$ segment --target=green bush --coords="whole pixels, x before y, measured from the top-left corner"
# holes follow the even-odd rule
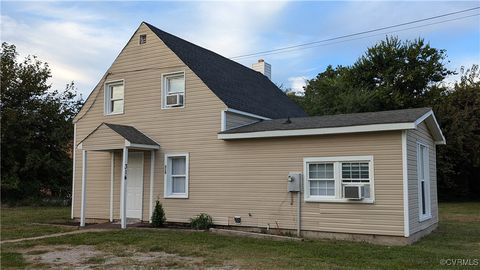
[[[205,213],[201,213],[201,214],[195,217],[190,219],[190,224],[192,228],[196,229],[200,229],[204,230],[209,228],[213,226],[213,224],[212,217],[209,215]]]
[[[155,227],[163,227],[166,221],[165,213],[163,209],[162,205],[157,199],[156,204],[154,210],[152,214],[152,226]]]

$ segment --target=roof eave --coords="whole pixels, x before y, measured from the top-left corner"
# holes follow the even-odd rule
[[[446,144],[446,140],[444,136],[432,110],[430,110],[415,121],[415,125],[416,127],[421,123],[425,121],[425,122],[429,129],[432,135],[434,141],[436,145],[444,145]]]
[[[301,136],[324,135],[333,134],[356,133],[370,132],[383,131],[402,130],[409,129],[415,129],[416,127],[415,123],[392,123],[390,124],[382,124],[362,125],[343,127],[320,128],[308,129],[284,130],[264,131],[241,133],[222,133],[218,134],[218,139],[227,140],[239,139],[258,138],[283,137]]]

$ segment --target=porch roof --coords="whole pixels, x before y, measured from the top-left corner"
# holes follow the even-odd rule
[[[104,150],[109,150],[122,149],[125,147],[141,149],[159,149],[159,144],[137,129],[132,126],[107,123],[102,123],[84,138],[77,146],[79,149],[103,151]]]

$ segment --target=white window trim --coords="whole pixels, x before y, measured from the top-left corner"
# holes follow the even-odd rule
[[[116,80],[108,81],[104,83],[104,116],[116,115],[120,115],[125,113],[125,91],[126,93],[125,80],[123,79],[119,79],[121,80]],[[122,83],[124,89],[123,98],[124,103],[123,104],[122,112],[116,112],[118,113],[110,112],[110,108],[111,104],[110,103],[110,98],[109,93],[110,95],[110,91],[107,87],[111,84],[118,84]]]
[[[430,181],[431,183],[430,174],[430,151],[429,146],[425,143],[417,141],[417,151],[416,155],[417,159],[417,183],[418,197],[418,201],[419,221],[422,222],[428,220],[432,218],[431,209],[431,198]],[[425,164],[427,168],[425,171],[425,204],[426,214],[422,214],[422,206],[421,201],[422,197],[421,188],[421,181],[419,175],[420,171],[420,157],[419,159],[420,151],[421,146],[425,147],[427,153],[426,157],[427,157]]]
[[[173,198],[188,199],[189,197],[189,153],[166,153],[164,159],[164,198]],[[168,159],[171,157],[185,157],[186,162],[185,167],[186,170],[185,175],[185,193],[180,193],[170,194],[168,190],[168,183],[169,179],[168,170],[167,165],[168,167]]]
[[[179,71],[164,73],[161,74],[161,109],[167,109],[165,110],[172,109],[180,109],[185,108],[186,100],[186,75],[185,70],[179,70]],[[167,107],[166,104],[166,94],[167,96],[166,87],[166,79],[169,77],[173,77],[176,75],[181,75],[179,74],[183,74],[185,88],[183,94],[183,104],[182,106],[174,107]]]
[[[356,203],[371,204],[375,202],[374,173],[374,163],[373,156],[338,156],[334,157],[307,157],[303,159],[304,173],[303,182],[304,190],[304,198],[305,202],[318,202],[341,203]],[[357,201],[355,200],[351,200],[340,197],[342,193],[342,186],[340,174],[335,172],[339,172],[341,170],[339,162],[343,162],[343,161],[347,162],[356,161],[369,161],[370,191],[370,198]],[[335,197],[329,198],[325,196],[310,196],[309,192],[308,173],[308,168],[307,164],[314,162],[334,162],[335,196]]]

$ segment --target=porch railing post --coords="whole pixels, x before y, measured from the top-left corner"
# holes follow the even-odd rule
[[[153,208],[153,195],[154,181],[154,177],[155,159],[155,150],[151,150],[151,155],[150,174],[150,185],[149,192],[150,190],[149,197],[149,222],[151,223],[152,221],[151,216],[152,218]]]
[[[87,170],[87,152],[86,150],[82,150],[82,185],[81,204],[81,215],[80,226],[83,227],[85,226],[86,197],[86,190]]]
[[[113,220],[113,204],[114,186],[114,166],[115,162],[114,159],[115,153],[113,150],[111,153],[111,160],[110,183],[110,222],[114,221]]]
[[[127,190],[127,182],[128,172],[127,174],[128,166],[128,148],[124,146],[123,151],[122,167],[121,190],[121,208],[120,206],[121,212],[121,227],[122,229],[126,228],[127,222],[126,210]]]

